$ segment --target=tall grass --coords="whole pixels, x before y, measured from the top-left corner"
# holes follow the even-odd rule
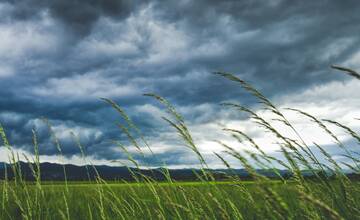
[[[334,125],[346,131],[360,145],[360,135],[347,126],[340,123],[333,119],[319,119],[302,110],[290,108],[285,110],[296,112],[319,127],[331,137],[348,161],[339,163],[324,147],[316,143],[310,145],[305,142],[301,134],[275,105],[258,90],[245,81],[230,73],[216,72],[216,75],[232,81],[257,99],[265,109],[273,115],[275,119],[292,132],[295,138],[291,138],[282,133],[273,124],[274,120],[267,120],[249,107],[233,103],[222,103],[224,107],[232,108],[250,117],[255,126],[259,126],[276,137],[283,159],[266,154],[262,147],[258,145],[254,139],[243,131],[225,127],[224,132],[229,132],[238,142],[246,141],[252,149],[240,151],[236,148],[220,141],[216,141],[225,151],[213,154],[229,170],[227,181],[217,182],[204,156],[197,146],[188,128],[184,119],[166,99],[155,94],[145,94],[159,101],[169,113],[164,119],[179,135],[184,144],[198,158],[201,172],[195,172],[198,178],[198,182],[184,183],[175,181],[165,167],[162,171],[165,181],[159,182],[149,176],[128,167],[136,182],[123,181],[115,184],[106,182],[87,159],[85,150],[77,137],[73,135],[82,157],[87,164],[86,168],[89,184],[73,184],[66,179],[66,171],[64,166],[64,184],[43,184],[41,177],[39,150],[36,131],[33,131],[34,159],[26,158],[35,181],[30,182],[23,178],[21,167],[19,163],[19,156],[8,141],[5,130],[0,125],[0,133],[3,144],[9,151],[9,164],[14,177],[10,180],[6,171],[2,185],[0,219],[360,219],[360,183],[348,178],[346,172],[350,169],[354,174],[359,174],[359,154],[350,151],[328,127],[328,124]],[[121,107],[110,99],[103,99],[117,111],[122,119],[123,124],[118,124],[120,131],[128,137],[129,141],[144,158],[147,154],[156,157],[141,131]],[[235,173],[233,168],[225,158],[232,157],[251,175],[253,182],[244,181]],[[114,142],[127,156],[132,167],[140,168],[141,165],[120,141]],[[271,169],[278,177],[277,182],[258,172],[257,168]],[[61,145],[47,121],[51,134],[60,156],[62,157]],[[359,74],[350,69],[335,66],[333,67],[359,79]],[[278,171],[278,167],[292,172],[292,177],[286,180]],[[89,174],[92,168],[97,174],[97,178],[93,181]],[[304,178],[304,170],[311,173],[312,179]],[[315,155],[314,150],[321,152]],[[148,149],[148,153],[141,150]]]

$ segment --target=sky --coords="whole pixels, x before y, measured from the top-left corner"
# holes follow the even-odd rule
[[[215,140],[221,141],[241,150],[248,149],[247,143],[238,143],[224,128],[240,129],[250,135],[268,154],[279,155],[273,136],[254,124],[247,115],[220,105],[225,102],[232,102],[247,106],[266,118],[273,119],[271,115],[237,84],[211,73],[215,71],[227,71],[247,81],[263,93],[281,109],[310,145],[314,142],[319,143],[339,160],[344,159],[332,139],[309,120],[284,108],[299,108],[320,118],[336,120],[347,125],[356,131],[360,131],[360,126],[356,118],[360,118],[359,81],[329,67],[334,64],[360,70],[360,2],[356,0],[332,1],[328,0],[314,1],[255,0],[251,1],[181,0],[177,1],[83,0],[6,0],[1,0],[0,8],[0,120],[14,149],[21,154],[32,156],[34,149],[32,142],[32,129],[36,130],[41,161],[82,164],[84,161],[74,140],[72,132],[84,147],[88,160],[95,164],[127,163],[127,156],[117,144],[123,144],[140,164],[149,166],[196,167],[199,163],[196,157],[184,144],[174,129],[161,118],[169,117],[165,108],[154,99],[142,95],[146,93],[155,93],[167,99],[183,116],[197,146],[212,167],[221,167],[221,162],[212,153],[225,150]],[[109,98],[123,108],[142,132],[155,155],[150,155],[144,145],[139,146],[145,151],[145,157],[138,153],[118,124],[126,125],[117,112],[100,98]],[[336,127],[328,125],[350,149],[356,151],[357,147],[350,137]],[[59,152],[54,144],[51,133],[57,137],[61,145],[63,157],[59,157]],[[0,147],[0,161],[8,161],[6,147]],[[280,131],[291,136],[289,130],[278,125]],[[44,118],[51,124],[51,132]]]

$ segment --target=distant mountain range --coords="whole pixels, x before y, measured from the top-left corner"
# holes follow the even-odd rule
[[[67,181],[81,181],[94,180],[98,175],[103,179],[108,181],[111,180],[119,180],[134,181],[135,177],[140,178],[144,175],[145,176],[150,177],[158,181],[161,181],[166,179],[164,172],[168,172],[170,176],[173,180],[184,181],[190,181],[199,180],[199,176],[201,179],[202,173],[200,169],[166,169],[162,168],[146,169],[142,169],[123,167],[115,167],[103,165],[93,166],[89,165],[85,166],[79,166],[68,164],[64,165],[53,163],[46,163],[40,163],[41,180],[46,181],[60,181],[64,180],[64,169],[65,167]],[[224,180],[229,179],[229,174],[239,176],[242,180],[250,180],[252,179],[249,173],[244,169],[210,169],[206,171],[211,173],[216,180]],[[290,178],[293,174],[287,170],[258,169],[256,172],[270,178],[279,178],[279,175],[285,178]],[[27,180],[35,180],[31,167],[35,167],[35,164],[31,164],[22,162],[18,162],[18,166],[22,177]],[[14,174],[10,164],[0,163],[0,179],[5,179],[5,175],[9,179],[13,178]],[[303,171],[303,176],[311,177],[312,173],[309,171]]]

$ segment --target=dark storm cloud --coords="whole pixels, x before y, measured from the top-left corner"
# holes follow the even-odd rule
[[[360,8],[359,4],[355,1],[336,2],[332,1],[297,1],[290,4],[286,1],[199,1],[186,3],[179,1],[175,3],[166,4],[159,2],[156,6],[163,9],[159,11],[159,16],[171,22],[178,22],[194,37],[199,44],[210,39],[217,39],[225,45],[227,50],[227,54],[209,59],[202,57],[196,58],[196,63],[210,70],[219,69],[243,74],[253,69],[249,79],[258,85],[264,87],[266,93],[271,95],[280,91],[273,86],[281,87],[284,91],[297,89],[321,81],[329,80],[336,76],[328,74],[330,64],[345,61],[358,50],[359,39],[356,34],[360,31],[360,27],[353,24],[360,22],[360,17],[357,12]],[[329,46],[345,46],[346,48],[338,54],[330,54],[334,52],[329,50]],[[239,33],[249,33],[250,37],[244,40]],[[168,8],[177,8],[176,13],[169,13]],[[343,45],[345,40],[352,41],[350,45]],[[229,21],[225,24],[221,22],[224,18]],[[230,28],[230,32],[226,31]]]
[[[99,18],[103,16],[110,17],[114,19],[123,19],[130,15],[135,9],[139,5],[129,0],[78,0],[74,1],[68,0],[63,1],[59,0],[54,1],[50,0],[27,0],[23,1],[11,0],[6,1],[13,6],[13,10],[11,10],[11,14],[14,19],[26,20],[29,19],[35,19],[43,12],[49,12],[50,15],[61,22],[72,31],[82,36],[87,34],[90,32],[93,25]]]
[[[256,102],[236,85],[210,73],[216,69],[235,73],[252,83],[271,98],[275,98],[285,93],[297,93],[315,84],[321,84],[334,80],[343,80],[342,75],[330,74],[329,64],[338,64],[346,61],[359,51],[360,15],[360,4],[356,1],[259,1],[143,1],[139,2],[123,0],[60,1],[34,0],[19,1],[1,1],[0,11],[4,16],[0,21],[0,30],[4,37],[0,45],[0,113],[4,113],[0,120],[8,130],[14,145],[31,150],[31,128],[35,127],[43,131],[38,134],[44,147],[42,153],[48,155],[57,154],[57,149],[51,143],[48,132],[34,124],[36,119],[46,116],[62,133],[61,126],[78,129],[80,138],[88,148],[88,153],[97,158],[113,159],[125,156],[111,148],[111,139],[121,139],[126,143],[125,137],[116,126],[115,121],[123,123],[113,109],[98,99],[104,97],[112,98],[126,109],[147,136],[155,138],[170,128],[154,120],[154,113],[139,112],[139,107],[147,103],[159,107],[156,101],[143,97],[143,93],[154,92],[167,98],[179,108],[195,109],[192,111],[183,111],[187,120],[194,123],[212,122],[221,117],[219,103],[230,100],[250,105]],[[68,156],[79,153],[67,133],[62,138],[64,153]],[[175,162],[176,155],[181,156],[186,154],[182,151],[175,151],[169,160]],[[208,110],[195,110],[198,105],[208,104]],[[163,152],[160,157],[164,160],[169,154]],[[232,114],[231,117],[243,117]]]

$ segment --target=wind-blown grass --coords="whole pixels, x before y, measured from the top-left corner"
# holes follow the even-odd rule
[[[88,184],[67,182],[65,166],[64,171],[65,180],[63,184],[48,184],[42,182],[40,169],[39,148],[36,131],[33,131],[33,141],[35,157],[32,161],[26,157],[36,182],[29,182],[23,178],[19,158],[9,142],[4,129],[0,125],[0,133],[3,144],[10,152],[9,161],[14,178],[9,179],[6,172],[1,185],[0,219],[360,219],[360,184],[349,178],[346,172],[349,168],[354,174],[359,174],[359,154],[350,151],[326,125],[331,124],[344,130],[360,145],[360,135],[347,126],[340,123],[333,119],[319,119],[301,110],[290,108],[286,111],[295,111],[318,126],[332,138],[348,161],[339,163],[320,145],[314,142],[311,147],[304,141],[301,135],[281,111],[264,95],[248,83],[232,74],[217,71],[215,74],[239,84],[243,89],[256,98],[263,107],[292,132],[296,138],[289,138],[274,127],[273,122],[262,117],[250,108],[234,103],[223,103],[223,107],[229,107],[249,116],[254,122],[254,126],[259,126],[276,137],[284,160],[268,155],[246,132],[226,127],[223,132],[229,132],[239,142],[246,140],[252,149],[241,151],[220,141],[216,142],[225,149],[223,153],[213,153],[229,171],[227,182],[217,182],[205,158],[197,146],[188,128],[184,119],[166,99],[155,94],[145,94],[159,101],[169,113],[169,117],[163,118],[179,135],[183,142],[198,158],[201,172],[196,174],[199,182],[189,183],[181,183],[174,180],[166,168],[162,170],[166,181],[160,182],[149,176],[129,170],[133,174],[135,182],[110,183],[103,180],[98,172],[96,180],[90,180],[89,169],[97,170],[86,158],[86,153],[78,138],[73,135],[82,157],[87,164]],[[156,157],[142,132],[119,105],[108,99],[103,99],[118,112],[124,124],[118,124],[120,131],[128,137],[130,143],[144,156],[142,149],[148,149],[152,156]],[[233,169],[225,156],[234,158],[251,175],[253,182],[242,181],[239,176],[231,172]],[[133,167],[141,167],[139,163],[121,142],[115,142],[128,158]],[[258,172],[256,168],[272,169],[278,177],[277,182]],[[278,166],[293,173],[290,179],[284,178],[278,171]],[[359,79],[359,74],[346,68],[333,67]],[[62,153],[60,144],[54,133],[50,132],[61,157]],[[312,178],[305,178],[303,170],[309,171]],[[320,155],[313,153],[316,148]],[[48,123],[50,131],[52,126]]]

